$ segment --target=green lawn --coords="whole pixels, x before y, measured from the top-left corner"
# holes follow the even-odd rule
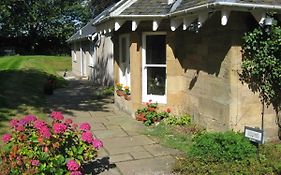
[[[199,175],[204,174],[220,175],[239,174],[251,175],[253,174],[260,175],[264,174],[269,175],[281,175],[281,146],[280,142],[272,143],[267,143],[260,146],[259,157],[254,152],[253,157],[247,158],[240,160],[227,161],[223,161],[222,157],[220,161],[209,159],[205,154],[202,159],[200,159],[194,155],[191,154],[191,150],[194,143],[194,138],[199,135],[203,135],[210,134],[207,132],[203,132],[202,128],[199,128],[195,125],[190,124],[185,126],[167,125],[161,122],[159,125],[155,126],[148,127],[145,134],[157,137],[159,142],[165,146],[177,149],[183,153],[176,157],[176,162],[173,169],[174,172],[179,175]],[[227,152],[231,157],[231,150],[238,151],[235,148],[239,146],[236,142],[233,141],[233,137],[228,137],[226,135],[224,140],[222,140],[215,138],[212,143],[209,138],[209,140],[205,139],[204,142],[200,142],[199,146],[204,148],[212,155],[216,155],[216,151],[221,149],[216,146],[221,145],[225,146],[225,152]],[[243,154],[245,147],[238,152],[237,151],[237,155],[241,156],[241,151]],[[210,145],[214,145],[213,142],[218,142],[211,150]],[[242,145],[241,148],[246,145]]]
[[[8,56],[6,57],[0,57],[0,134],[3,134],[6,130],[7,121],[14,117],[20,117],[27,114],[31,113],[42,117],[45,112],[46,112],[47,108],[45,101],[45,96],[43,92],[43,88],[49,76],[53,75],[57,76],[57,71],[71,70],[71,58],[68,56]],[[59,85],[64,82],[62,78],[56,78]]]

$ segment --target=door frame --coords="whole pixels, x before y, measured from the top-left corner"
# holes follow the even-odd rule
[[[143,32],[142,35],[142,102],[147,102],[150,100],[152,100],[152,102],[158,102],[156,103],[166,104],[167,102],[167,64],[167,60],[165,66],[156,64],[149,64],[152,65],[154,67],[165,67],[166,69],[165,88],[165,95],[148,95],[147,92],[147,77],[146,58],[146,36],[151,35],[165,35],[165,37],[167,36],[167,32]],[[166,43],[165,44],[165,52],[167,52]],[[166,60],[167,58],[167,53],[166,54]]]

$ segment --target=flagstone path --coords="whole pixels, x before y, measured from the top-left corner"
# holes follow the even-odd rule
[[[158,144],[155,138],[153,138],[144,134],[145,126],[131,117],[115,108],[113,102],[113,98],[95,99],[94,93],[96,88],[87,81],[77,80],[69,80],[69,86],[65,88],[55,90],[53,95],[48,97],[48,102],[52,109],[63,111],[66,117],[72,118],[75,122],[88,122],[92,125],[92,130],[95,136],[103,141],[104,145],[104,148],[100,150],[97,160],[87,166],[87,173],[91,174],[110,175],[167,175],[171,174],[171,168],[175,160],[175,155],[179,153],[176,150],[164,147]]]

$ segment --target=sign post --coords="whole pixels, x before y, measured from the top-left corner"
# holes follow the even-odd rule
[[[263,144],[264,142],[264,134],[263,130],[257,128],[253,128],[251,127],[245,126],[244,133],[245,137],[247,138],[253,142],[260,144]]]
[[[259,156],[259,144],[263,144],[264,142],[264,131],[262,129],[254,128],[246,126],[245,125],[244,132],[244,136],[254,143],[256,145],[257,149],[257,156],[260,161]]]

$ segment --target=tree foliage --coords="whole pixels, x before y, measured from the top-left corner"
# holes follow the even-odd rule
[[[240,75],[242,82],[247,83],[249,87],[253,92],[257,92],[262,102],[268,105],[272,104],[277,114],[281,109],[281,29],[279,24],[275,24],[272,26],[267,26],[257,28],[250,32],[245,35],[243,39],[242,52],[243,56],[242,63],[242,72]]]
[[[35,45],[38,39],[47,38],[55,38],[63,42],[75,32],[76,24],[82,24],[86,22],[90,19],[91,15],[90,6],[88,5],[88,1],[80,0],[13,0],[0,0],[0,37],[24,37],[32,41],[31,43]]]
[[[119,1],[121,0],[90,0],[90,2],[92,9],[93,13],[95,16],[102,12],[105,8],[113,4],[118,2]]]

